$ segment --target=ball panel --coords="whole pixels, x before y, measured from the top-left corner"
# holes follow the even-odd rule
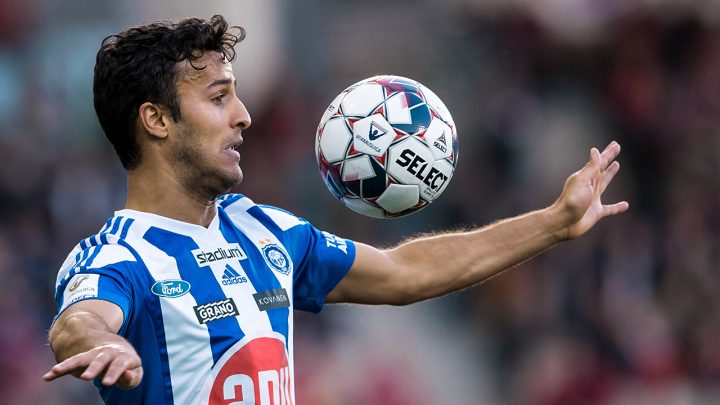
[[[347,148],[352,139],[352,135],[347,127],[345,120],[341,117],[334,117],[327,122],[321,131],[320,140],[320,149],[325,157],[329,162],[336,162],[344,159]]]
[[[343,92],[335,97],[335,98],[328,107],[323,114],[319,123],[319,127],[323,127],[331,117],[337,113],[341,102],[347,93]]]
[[[386,211],[392,214],[398,213],[413,207],[419,202],[419,187],[415,185],[390,184],[380,197],[375,202]]]
[[[431,170],[432,165],[435,160],[431,151],[423,142],[413,137],[409,137],[390,147],[388,153],[387,171],[398,183],[420,185],[425,179]]]
[[[343,182],[366,179],[365,178],[376,176],[376,174],[371,165],[369,156],[365,155],[359,155],[359,156],[346,160],[342,168],[342,178]]]
[[[358,121],[353,124],[353,146],[356,151],[379,157],[385,154],[387,148],[393,140],[395,135],[392,127],[381,114],[376,114],[369,117],[364,118]]]
[[[447,158],[451,156],[453,148],[452,147],[452,132],[449,126],[439,119],[433,119],[424,135],[424,137],[427,142],[435,160]]]
[[[417,94],[406,92],[404,94],[407,102],[411,117],[411,122],[408,124],[393,124],[394,128],[408,134],[415,134],[423,132],[429,127],[432,117],[428,108],[424,101]]]
[[[322,130],[322,126],[319,126],[317,130],[314,144],[314,148],[316,159],[317,162],[320,163],[320,158],[321,154],[320,147],[320,137]]]
[[[426,177],[420,185],[421,192],[420,195],[423,200],[431,202],[441,194],[447,186],[454,172],[454,166],[446,160],[439,160],[434,163],[432,167],[428,172]]]
[[[366,199],[371,199],[378,198],[384,192],[388,185],[385,168],[373,159],[371,157],[370,162],[376,175],[376,176],[367,178],[362,180],[361,189],[361,196]]]
[[[345,116],[353,116],[351,117],[365,116],[371,113],[378,105],[384,101],[384,92],[383,87],[379,84],[368,82],[367,84],[359,85],[348,92],[341,102],[342,111]]]
[[[327,187],[330,191],[336,198],[340,198],[347,193],[347,189],[343,184],[340,178],[340,171],[337,165],[333,165],[322,159],[320,162],[320,171],[323,179]]]
[[[435,112],[441,119],[450,125],[454,126],[454,122],[452,117],[449,111],[445,105],[437,95],[433,91],[421,84],[420,85],[420,90],[423,94],[427,103]]]
[[[417,92],[419,88],[419,83],[411,79],[399,76],[389,75],[385,75],[383,76],[377,76],[373,78],[373,82],[374,81],[381,84],[391,91],[394,92]]]
[[[353,198],[343,197],[341,200],[343,204],[354,211],[364,215],[376,218],[384,218],[385,216],[384,211],[380,208],[373,206],[366,202],[358,198]]]
[[[405,124],[407,125],[412,123],[412,117],[410,109],[409,110],[406,93],[402,92],[398,92],[389,97],[385,102],[387,121],[391,124]]]

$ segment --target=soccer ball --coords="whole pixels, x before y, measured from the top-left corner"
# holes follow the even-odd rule
[[[346,206],[358,213],[377,218],[394,218],[411,214],[427,206],[445,190],[453,174],[458,158],[458,143],[455,125],[450,113],[438,96],[418,82],[404,77],[386,75],[368,78],[350,86],[338,95],[323,114],[316,133],[315,151],[321,175],[330,192]]]

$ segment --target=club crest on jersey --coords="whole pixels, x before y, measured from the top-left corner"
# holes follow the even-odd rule
[[[155,295],[160,297],[171,298],[176,298],[182,296],[186,294],[190,291],[191,286],[189,282],[182,280],[162,280],[155,282],[151,288],[151,292]]]
[[[289,274],[292,269],[292,264],[286,252],[282,248],[275,244],[269,244],[262,247],[262,253],[268,265],[278,272],[285,275]]]

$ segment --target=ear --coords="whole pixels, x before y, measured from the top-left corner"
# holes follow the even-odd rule
[[[138,114],[139,123],[147,133],[158,138],[165,138],[168,134],[168,125],[171,120],[170,112],[166,108],[149,102],[145,102],[139,107]]]

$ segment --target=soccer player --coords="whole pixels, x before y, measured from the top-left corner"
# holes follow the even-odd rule
[[[56,287],[58,313],[48,337],[58,362],[44,377],[47,382],[68,374],[95,382],[105,402],[121,404],[224,403],[293,404],[293,308],[318,312],[326,302],[405,305],[474,285],[563,241],[581,236],[602,218],[628,210],[627,202],[604,205],[600,197],[618,171],[619,144],[612,142],[602,151],[591,149],[589,163],[568,178],[560,196],[551,206],[474,230],[413,239],[384,251],[320,231],[306,221],[280,209],[256,204],[241,194],[225,194],[242,180],[239,149],[243,142],[242,131],[251,125],[250,115],[235,93],[236,80],[230,63],[235,56],[234,45],[245,37],[242,28],[232,27],[219,15],[207,20],[192,18],[173,23],[154,23],[129,29],[105,39],[97,55],[94,79],[94,104],[102,127],[128,173],[128,197],[125,208],[117,211],[97,234],[79,242],[59,270]]]

